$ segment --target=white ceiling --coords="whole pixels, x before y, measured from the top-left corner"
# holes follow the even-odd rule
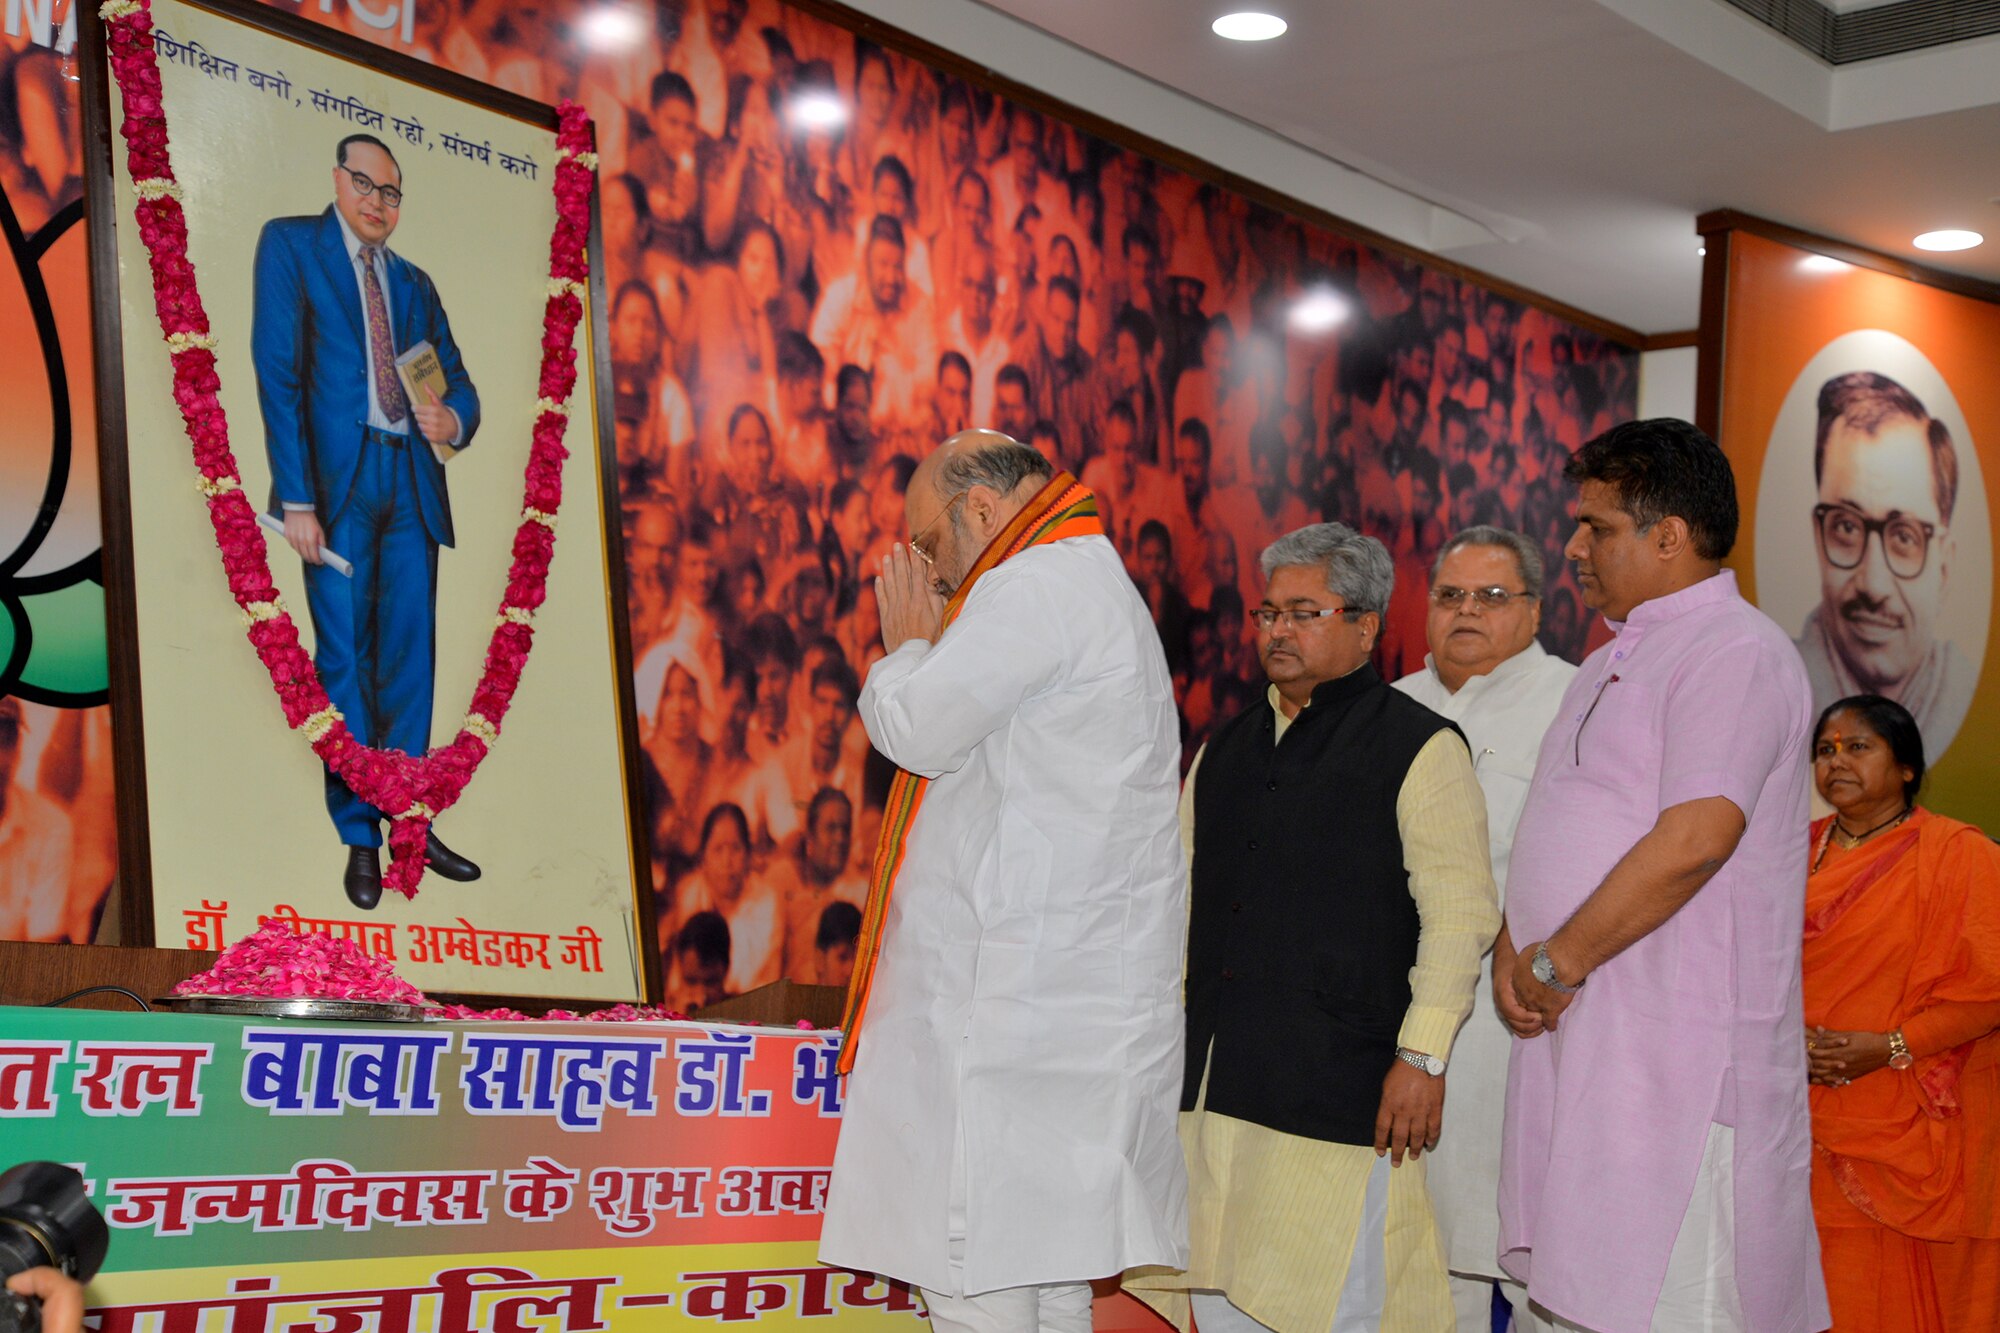
[[[2000,40],[1991,38],[1832,69],[1716,0],[1242,0],[982,0],[987,6],[1310,150],[1323,171],[1337,163],[1480,225],[1431,226],[1433,250],[1645,334],[1690,329],[1697,323],[1700,273],[1694,217],[1725,207],[2000,282]],[[1211,35],[1213,16],[1241,6],[1280,12],[1292,27],[1276,42],[1238,45]],[[1924,256],[1909,244],[1918,231],[1967,226],[1990,237],[1985,247],[1956,255]],[[1319,192],[1307,169],[1292,193],[1310,200]],[[1171,142],[1176,137],[1135,119],[1135,128]]]

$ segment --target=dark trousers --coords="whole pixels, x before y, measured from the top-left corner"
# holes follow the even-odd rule
[[[419,439],[391,444],[370,430],[351,493],[327,532],[327,547],[353,563],[352,579],[325,565],[305,565],[308,602],[316,639],[315,660],[326,690],[355,736],[368,745],[395,748],[420,757],[429,747],[434,693],[437,545],[424,526],[416,498],[414,464],[408,449],[425,447]],[[330,769],[325,776],[326,804],[343,845],[380,847],[382,812],[358,798]]]

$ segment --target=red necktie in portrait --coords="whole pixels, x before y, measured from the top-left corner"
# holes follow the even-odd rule
[[[408,406],[404,391],[394,363],[394,352],[386,306],[375,265],[380,250],[364,246],[362,253],[368,327],[377,400],[385,418],[392,423],[400,423],[407,414]]]

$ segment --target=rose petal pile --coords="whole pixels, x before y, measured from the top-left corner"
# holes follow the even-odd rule
[[[354,1000],[422,1005],[430,1003],[421,992],[398,976],[387,961],[370,956],[348,940],[313,934],[295,934],[286,923],[272,921],[226,948],[212,966],[175,986],[175,994]]]
[[[452,1021],[579,1022],[636,1022],[689,1021],[689,1015],[665,1006],[638,1006],[622,1003],[587,1012],[559,1009],[549,1010],[538,1018],[510,1008],[479,1010],[467,1006],[438,1004],[432,1002],[433,1017]]]
[[[628,1022],[687,1021],[688,1015],[664,1006],[635,1006],[625,1002],[582,1015],[582,1021],[593,1022]]]
[[[176,995],[218,995],[278,999],[301,998],[400,1003],[425,1007],[435,1019],[453,1021],[537,1021],[533,1016],[505,1006],[482,1010],[465,1005],[435,1002],[397,975],[389,962],[369,955],[350,940],[309,933],[295,933],[289,923],[273,920],[225,949],[210,968],[175,985]],[[685,1021],[688,1015],[664,1006],[638,1006],[622,1003],[587,1013],[559,1009],[543,1014],[541,1021],[633,1022]]]
[[[534,1021],[532,1016],[511,1008],[503,1007],[481,1010],[467,1005],[430,1002],[430,1013],[433,1018],[446,1021],[514,1021],[519,1022]]]
[[[363,745],[331,702],[270,575],[265,539],[244,491],[219,398],[216,345],[187,252],[187,229],[169,149],[149,0],[107,0],[103,7],[110,61],[121,95],[128,167],[137,197],[135,224],[148,253],[156,310],[173,366],[174,388],[231,592],[243,615],[248,637],[271,678],[286,720],[354,793],[393,818],[384,887],[413,898],[426,865],[425,846],[430,822],[455,803],[497,738],[533,644],[533,614],[544,603],[561,487],[567,402],[577,378],[574,343],[588,271],[586,248],[596,159],[591,121],[578,104],[566,101],[560,106],[554,191],[557,219],[552,237],[537,399],[521,522],[512,546],[512,564],[470,711],[452,741],[419,757]]]

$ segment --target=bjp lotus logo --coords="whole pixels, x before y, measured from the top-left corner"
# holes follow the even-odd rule
[[[0,428],[0,693],[67,708],[102,704],[107,698],[106,631],[101,569],[98,465],[85,237],[81,201],[74,198],[49,212],[38,199],[23,212],[48,214],[28,233],[12,200],[0,197],[0,228],[9,252],[0,267],[0,401],[8,406]]]

